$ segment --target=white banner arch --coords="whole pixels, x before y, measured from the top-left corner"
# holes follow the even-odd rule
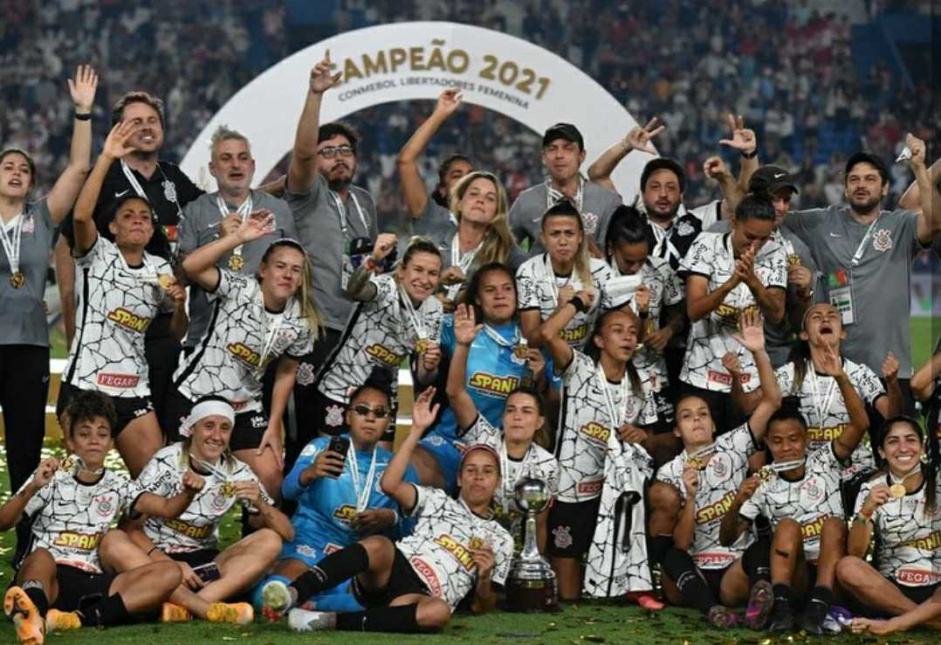
[[[465,101],[509,116],[539,133],[558,121],[572,122],[583,132],[588,163],[638,124],[623,105],[587,74],[554,53],[520,39],[483,28],[447,22],[411,22],[372,27],[340,34],[305,48],[268,69],[236,93],[206,125],[188,151],[181,167],[192,178],[208,179],[209,139],[218,125],[225,124],[243,132],[251,142],[257,163],[256,182],[260,181],[292,147],[297,122],[306,94],[310,69],[329,49],[338,69],[344,72],[342,84],[326,93],[322,106],[321,123],[332,121],[378,104],[415,99],[435,100],[444,87],[461,86]],[[612,176],[627,204],[636,194],[643,166],[651,156],[637,152],[628,156]]]

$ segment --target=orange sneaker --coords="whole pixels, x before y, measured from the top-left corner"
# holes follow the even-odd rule
[[[254,619],[254,610],[251,604],[242,602],[244,603],[212,603],[207,613],[207,619],[211,622],[245,625],[252,623]]]
[[[55,609],[50,609],[46,615],[46,628],[48,632],[78,629],[82,627],[81,618],[77,612],[65,612]]]
[[[165,623],[187,622],[193,619],[191,612],[184,607],[173,603],[165,602],[162,606],[160,622]]]
[[[4,611],[14,624],[19,642],[25,645],[43,645],[45,633],[45,624],[43,619],[35,605],[22,588],[15,586],[7,590],[3,603]]]

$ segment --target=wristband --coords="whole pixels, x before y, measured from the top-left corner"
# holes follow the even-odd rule
[[[857,515],[857,517],[861,518],[866,521],[871,521],[873,514],[873,512],[866,513],[863,507],[861,509]]]
[[[575,296],[568,302],[580,313],[584,313],[588,311],[588,307],[580,297]]]
[[[752,159],[756,157],[758,153],[757,152],[757,147],[750,153],[741,152],[741,156],[745,159]]]
[[[92,116],[92,112],[86,113],[82,113],[74,112],[74,119],[80,121],[87,121],[91,120]]]

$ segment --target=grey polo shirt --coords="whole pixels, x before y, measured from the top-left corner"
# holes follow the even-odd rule
[[[20,247],[19,271],[24,274],[26,281],[21,288],[15,290],[10,281],[12,270],[6,253],[0,247],[0,345],[18,345],[49,346],[48,328],[44,304],[44,294],[51,250],[56,226],[48,209],[47,201],[45,199],[27,205],[24,213],[19,216],[22,220]],[[13,232],[9,225],[6,229],[9,237]]]
[[[806,243],[822,275],[821,283],[827,299],[838,283],[830,278],[838,271],[844,271],[851,276],[855,323],[846,326],[847,337],[842,346],[842,353],[851,360],[866,365],[877,374],[881,374],[881,365],[889,351],[893,352],[900,364],[899,378],[910,378],[913,372],[910,330],[911,286],[912,261],[922,247],[917,236],[918,213],[908,210],[882,211],[862,249],[858,264],[854,268],[852,260],[871,226],[853,220],[848,207],[832,207],[790,213],[782,226]]]
[[[770,249],[769,245],[783,246],[787,255],[788,267],[800,264],[811,270],[815,276],[812,283],[815,303],[824,301],[819,272],[807,245],[791,231],[782,229],[761,250]],[[787,311],[781,324],[774,325],[766,321],[765,325],[766,349],[774,367],[778,368],[788,362],[788,357],[798,331],[792,328],[789,319]],[[787,309],[797,306],[799,297],[796,288],[788,285],[786,305]],[[729,220],[720,220],[710,226],[707,231],[726,233],[731,229]]]
[[[451,246],[454,238],[457,234],[457,228],[442,235],[438,235],[430,238],[435,242],[438,247],[442,257],[442,272],[446,270],[452,266]],[[509,256],[506,263],[512,270],[514,274],[519,267],[527,258],[526,252],[514,243],[510,250]],[[475,260],[471,267],[471,272],[481,265],[480,260],[475,258]]]
[[[412,228],[414,235],[438,239],[453,233],[457,229],[451,218],[451,214],[450,210],[441,206],[429,195],[426,206],[419,219],[412,219]]]
[[[197,249],[218,239],[222,214],[217,205],[217,193],[205,194],[185,206],[179,229],[178,243],[181,256],[188,255]],[[275,231],[245,245],[242,250],[243,266],[237,273],[243,275],[254,275],[257,271],[263,255],[271,243],[282,238],[296,238],[297,234],[290,208],[286,202],[267,193],[252,190],[253,210],[268,209],[275,215]],[[190,322],[184,346],[195,347],[208,328],[212,309],[205,291],[194,284],[190,286],[189,312]],[[228,252],[218,265],[233,271],[228,262],[232,254]],[[231,213],[236,210],[231,203],[227,205]]]
[[[525,239],[530,239],[529,257],[544,253],[545,249],[540,240],[542,215],[547,211],[548,185],[544,182],[520,193],[509,211],[509,221],[512,232],[521,245]],[[620,196],[594,182],[585,181],[581,212],[586,232],[593,237],[603,249],[608,226],[613,211],[622,204]]]
[[[339,210],[325,178],[320,174],[309,191],[299,194],[285,190],[285,197],[292,211],[299,239],[313,263],[313,282],[316,306],[326,328],[340,331],[344,329],[353,309],[353,303],[346,294],[342,286],[344,256],[348,254],[349,242],[356,238],[369,238],[374,242],[378,235],[377,215],[374,200],[367,191],[356,186],[350,186],[350,194],[345,203],[345,216]],[[362,212],[362,219],[352,196],[354,194]]]

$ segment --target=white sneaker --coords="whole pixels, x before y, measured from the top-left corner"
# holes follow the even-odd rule
[[[325,612],[311,611],[295,608],[288,613],[288,623],[291,630],[298,632],[321,631],[335,629],[336,623],[336,612]]]
[[[272,580],[265,584],[262,590],[262,602],[264,610],[268,613],[272,613],[282,614],[288,610],[292,604],[293,600],[289,587],[279,580]]]

